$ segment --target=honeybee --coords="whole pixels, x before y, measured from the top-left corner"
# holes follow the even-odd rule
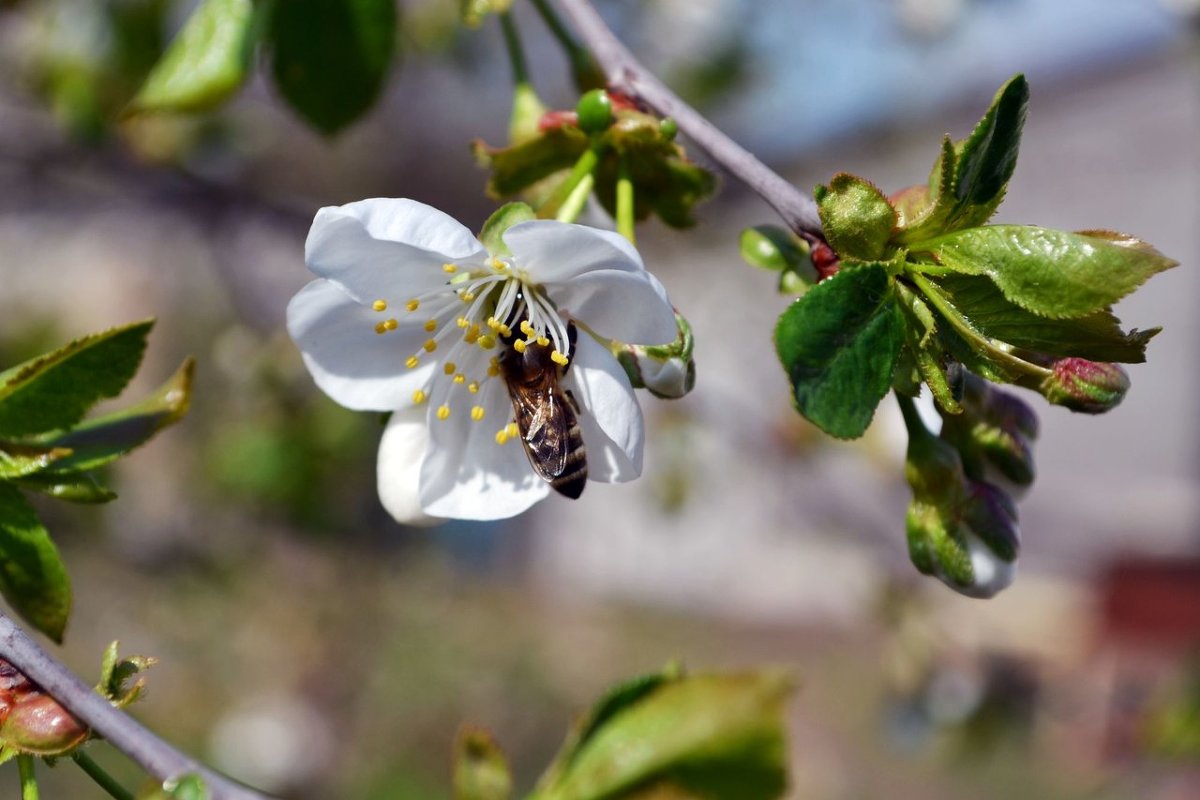
[[[551,360],[552,347],[528,343],[522,354],[505,341],[506,347],[499,360],[499,365],[507,385],[524,449],[535,472],[560,493],[572,499],[580,497],[586,483],[587,473],[586,452],[578,419],[578,409],[570,392],[562,389],[558,383],[568,367],[561,367]],[[569,358],[573,357],[576,334],[574,323],[568,323]]]

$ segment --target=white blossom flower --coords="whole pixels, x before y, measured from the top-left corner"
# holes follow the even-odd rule
[[[301,290],[288,305],[288,329],[317,385],[339,404],[355,410],[394,412],[381,442],[379,456],[380,496],[386,507],[401,522],[419,523],[434,518],[496,519],[518,514],[549,493],[550,485],[535,473],[521,443],[508,387],[498,364],[506,345],[520,351],[536,343],[552,349],[551,359],[563,369],[559,385],[577,402],[590,480],[619,483],[639,476],[642,467],[643,419],[628,378],[614,356],[609,343],[663,344],[677,338],[675,315],[662,285],[646,271],[637,251],[617,233],[544,219],[516,223],[501,235],[509,254],[491,254],[467,228],[438,210],[408,199],[371,199],[318,211],[306,243],[306,263],[320,277]],[[573,323],[578,335],[572,348],[568,327]]]

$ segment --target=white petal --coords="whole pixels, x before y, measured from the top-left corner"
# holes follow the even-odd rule
[[[655,277],[646,272],[635,273],[602,270],[584,274],[566,283],[546,285],[546,292],[559,310],[582,322],[599,335],[629,344],[658,345],[674,342],[678,335],[674,312],[665,290]]]
[[[435,524],[443,520],[424,513],[420,503],[419,486],[421,467],[429,442],[429,432],[424,408],[410,408],[393,414],[381,438],[377,461],[377,485],[381,503],[391,516],[404,525],[423,526]]]
[[[645,268],[638,252],[623,236],[611,231],[549,220],[533,220],[513,225],[503,235],[503,240],[512,252],[516,265],[527,272],[535,282],[546,283],[568,281],[593,270],[615,270],[629,272],[644,272]]]
[[[966,596],[983,599],[990,598],[1009,586],[1015,580],[1017,569],[1017,560],[1008,562],[998,556],[971,530],[964,526],[963,533],[973,572],[973,581],[971,585],[963,587],[946,578],[944,574],[938,571],[938,577],[954,590]]]
[[[586,334],[581,332],[576,343],[575,355],[563,383],[572,393],[581,406],[580,423],[587,452],[589,479],[605,482],[626,482],[641,475],[644,438],[643,417],[627,375],[609,351]]]
[[[495,435],[511,418],[511,406],[507,389],[502,380],[494,378],[485,382],[477,395],[470,394],[461,386],[444,381],[437,384],[431,401],[430,448],[421,471],[421,503],[426,512],[440,517],[484,520],[510,517],[522,512],[549,493],[550,486],[534,473],[519,440],[510,440],[502,445],[496,443]],[[447,420],[437,420],[433,412],[441,403],[449,406],[452,412]],[[485,419],[476,422],[470,418],[470,409],[477,404],[485,409]]]
[[[429,335],[414,326],[380,335],[373,330],[381,315],[357,303],[334,283],[320,278],[310,283],[293,297],[287,308],[287,325],[289,333],[302,352],[304,361],[318,386],[340,405],[356,410],[391,411],[411,405],[413,391],[424,386],[430,377],[433,363],[425,363],[413,370],[405,368],[405,360],[420,348],[423,339]]]
[[[363,304],[378,299],[397,303],[443,284],[447,281],[441,266],[447,262],[480,262],[487,252],[468,229],[448,215],[422,203],[406,199],[376,198],[337,207],[326,207],[318,210],[306,242],[304,259],[313,273],[337,282]]]

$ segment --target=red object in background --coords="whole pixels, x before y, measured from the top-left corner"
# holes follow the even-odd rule
[[[1200,557],[1123,557],[1115,561],[1099,582],[1103,635],[1119,644],[1174,651],[1190,651],[1200,647]]]

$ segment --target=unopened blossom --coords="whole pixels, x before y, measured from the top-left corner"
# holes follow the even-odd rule
[[[337,402],[351,409],[393,413],[378,451],[380,494],[386,508],[401,522],[421,522],[433,518],[497,519],[517,514],[548,494],[551,487],[533,471],[523,447],[499,359],[506,348],[547,347],[561,371],[560,386],[577,402],[590,480],[619,483],[639,476],[642,467],[643,421],[630,381],[612,353],[613,343],[665,344],[678,336],[674,313],[662,285],[647,272],[636,250],[617,233],[543,219],[517,223],[503,232],[504,253],[491,253],[468,229],[441,211],[408,199],[373,199],[319,210],[306,243],[306,263],[319,278],[300,291],[288,306],[288,328],[318,386]]]

